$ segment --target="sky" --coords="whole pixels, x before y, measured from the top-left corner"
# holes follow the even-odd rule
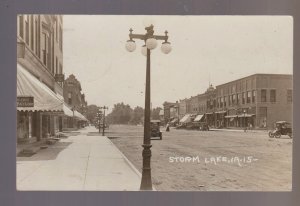
[[[293,18],[288,16],[125,16],[117,15],[113,16],[107,15],[63,15],[63,65],[66,78],[73,73],[80,82],[88,104],[105,105],[111,110],[114,104],[122,102],[128,104],[133,108],[137,106],[144,106],[145,77],[146,73],[146,57],[141,54],[141,46],[145,43],[140,40],[136,40],[137,49],[133,52],[129,52],[124,48],[131,28],[135,34],[145,34],[144,21],[153,21],[155,35],[163,35],[166,29],[169,33],[169,41],[172,46],[172,51],[168,54],[162,53],[160,49],[162,41],[158,41],[158,47],[151,52],[151,97],[152,107],[162,106],[163,102],[168,101],[173,102],[205,92],[211,82],[214,86],[257,73],[293,74]]]

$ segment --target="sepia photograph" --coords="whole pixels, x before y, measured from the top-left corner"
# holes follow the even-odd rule
[[[150,15],[68,15],[18,14],[17,19],[17,57],[16,138],[16,190],[21,191],[246,191],[292,191],[293,108],[293,18],[289,16],[258,16],[234,15],[230,16]]]

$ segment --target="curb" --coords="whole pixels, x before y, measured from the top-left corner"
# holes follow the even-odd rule
[[[105,136],[117,150],[125,160],[126,162],[131,168],[140,178],[141,180],[142,176],[142,175],[130,161],[119,149],[107,136]],[[152,185],[152,191],[157,191],[153,185],[153,182]],[[141,191],[143,190],[139,190],[137,191]],[[148,192],[150,191],[146,191],[144,192]]]

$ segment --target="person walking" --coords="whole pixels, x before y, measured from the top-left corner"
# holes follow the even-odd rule
[[[166,126],[166,131],[169,132],[170,130],[169,126],[170,127],[169,123],[168,122]]]

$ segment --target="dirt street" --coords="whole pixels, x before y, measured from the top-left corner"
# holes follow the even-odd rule
[[[266,131],[250,131],[245,133],[240,131],[211,131],[207,132],[199,131],[178,130],[171,128],[171,132],[165,132],[165,128],[162,128],[163,134],[163,140],[152,140],[152,156],[151,160],[152,176],[153,186],[159,191],[289,191],[292,187],[292,140],[287,136],[283,136],[279,139],[269,138]],[[143,127],[139,126],[111,125],[106,134],[111,140],[134,165],[141,173],[142,161],[142,155]]]

